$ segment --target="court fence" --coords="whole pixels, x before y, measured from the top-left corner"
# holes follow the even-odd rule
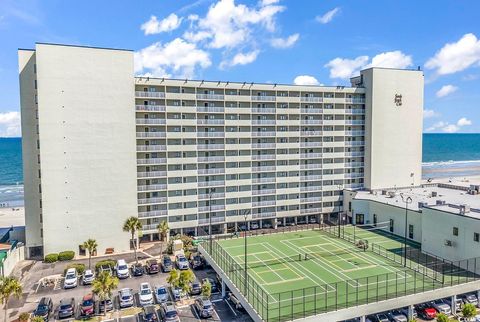
[[[337,310],[423,292],[472,281],[478,280],[479,276],[477,272],[480,260],[473,259],[455,263],[438,259],[434,261],[419,254],[410,253],[409,264],[402,269],[395,272],[354,279],[282,292],[276,293],[269,293],[248,274],[250,268],[238,263],[215,239],[202,242],[199,246],[200,251],[208,253],[215,262],[263,320],[275,322],[288,321]],[[372,245],[366,251],[370,251],[391,261],[399,264],[402,259],[400,255],[378,245]],[[314,256],[309,259],[305,255],[304,260],[315,260]],[[322,229],[319,233],[324,232],[329,229]],[[418,258],[419,262],[413,260]],[[285,263],[289,262],[285,258]]]

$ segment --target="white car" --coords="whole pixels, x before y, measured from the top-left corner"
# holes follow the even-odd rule
[[[462,296],[463,302],[466,303],[472,304],[476,306],[478,305],[478,301],[477,297],[473,294],[466,294]]]
[[[447,314],[445,315],[450,315],[451,313],[451,306],[444,301],[445,300],[439,299],[432,302],[431,303],[432,306],[440,313]]]
[[[130,277],[130,275],[128,267],[126,262],[122,259],[118,260],[115,268],[116,270],[117,277],[120,279],[122,279]]]
[[[134,299],[132,291],[130,288],[124,288],[120,290],[119,291],[119,302],[120,308],[125,308],[130,307],[134,305]]]
[[[259,224],[256,222],[252,222],[250,225],[250,229],[254,230],[259,229]]]
[[[95,275],[93,271],[89,269],[88,269],[84,272],[82,280],[84,286],[85,285],[91,285],[93,282],[95,278]]]
[[[64,284],[64,289],[74,288],[77,287],[78,283],[78,277],[77,272],[75,268],[69,268],[66,273],[65,275]]]
[[[179,253],[176,257],[176,264],[178,268],[178,269],[183,270],[187,270],[189,269],[189,265],[188,261],[184,255],[180,254]]]
[[[151,304],[153,304],[153,297],[152,290],[149,283],[142,283],[140,286],[139,297],[140,305],[143,306]]]
[[[164,303],[168,301],[169,300],[169,296],[167,290],[165,286],[155,286],[154,291],[157,303]]]

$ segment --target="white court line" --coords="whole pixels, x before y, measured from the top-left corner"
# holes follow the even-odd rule
[[[226,246],[220,246],[224,249],[238,248],[241,247],[243,248],[244,247],[243,243],[242,245]],[[248,246],[262,245],[264,243],[248,243]]]
[[[286,281],[285,279],[273,270],[271,269],[269,265],[265,266],[268,267],[269,270],[278,276],[281,280]],[[258,262],[262,262],[262,260],[255,255],[252,255],[260,261]]]

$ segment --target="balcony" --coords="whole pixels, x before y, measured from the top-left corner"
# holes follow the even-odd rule
[[[136,91],[135,94],[136,97],[149,98],[163,98],[165,97],[165,93],[163,92],[159,92],[141,91]]]
[[[299,156],[301,156],[301,158],[322,158],[323,156],[323,154],[321,153],[303,153]]]
[[[322,175],[305,175],[307,176],[302,176],[299,178],[303,181],[317,181],[322,180]]]
[[[306,125],[319,125],[323,124],[323,121],[321,120],[302,119],[301,122],[301,124]]]
[[[148,172],[138,172],[138,173],[137,177],[141,178],[154,177],[166,177],[167,175],[167,171],[150,171]]]
[[[142,205],[143,204],[150,204],[163,203],[167,202],[167,197],[157,197],[153,198],[146,198],[138,199],[138,204]]]
[[[351,162],[349,163],[345,163],[344,166],[347,167],[362,167],[364,166],[364,162]]]
[[[257,132],[251,132],[252,137],[266,137],[275,136],[276,134],[276,132],[272,131],[261,131]]]
[[[262,154],[260,155],[252,155],[252,160],[275,160],[275,154]]]
[[[144,191],[151,191],[166,190],[167,188],[167,184],[156,184],[152,185],[140,185],[137,187],[137,191],[141,192]]]
[[[365,114],[365,110],[364,109],[360,109],[356,108],[357,109],[346,109],[346,114],[360,115],[364,115]]]
[[[345,98],[345,102],[348,103],[359,104],[363,104],[365,103],[365,99],[363,98],[359,98],[356,97],[352,98]]]
[[[140,165],[157,164],[162,164],[166,163],[166,158],[151,158],[147,159],[137,159],[137,164]]]
[[[301,186],[300,189],[301,192],[316,191],[320,191],[322,190],[322,186],[320,185],[313,185],[311,186]]]
[[[314,131],[302,131],[301,134],[303,136],[321,136],[323,132],[321,131],[316,131],[312,130]]]
[[[272,206],[276,204],[276,201],[274,200],[268,200],[264,201],[252,201],[252,207],[257,207]]]
[[[345,173],[345,178],[359,178],[364,177],[364,173],[354,172],[350,173]]]
[[[212,168],[208,169],[198,169],[198,174],[221,174],[225,173],[225,168]]]
[[[257,167],[252,167],[252,172],[262,172],[275,171],[276,169],[276,167],[274,166],[261,166]]]
[[[224,156],[209,156],[207,157],[198,157],[198,162],[222,162],[226,159],[225,158]]]
[[[212,205],[210,206],[206,206],[198,207],[198,212],[207,212],[214,211],[223,210],[225,209],[225,205]]]
[[[152,211],[140,212],[138,214],[139,218],[154,217],[166,216],[167,214],[167,210],[154,210],[156,211]],[[158,224],[157,225],[158,227]]]
[[[198,182],[198,186],[201,187],[210,187],[223,186],[225,185],[225,181],[221,180],[218,180],[214,181],[204,181]]]
[[[150,224],[148,225],[142,225],[142,231],[158,231],[158,224]]]
[[[215,150],[224,149],[225,147],[225,145],[223,144],[198,144],[197,146],[198,150]]]
[[[276,111],[276,109],[274,108],[252,108],[252,113],[264,114],[265,113],[275,113]]]
[[[212,193],[211,196],[212,199],[221,199],[225,197],[225,193]],[[199,200],[206,200],[210,199],[210,194],[199,194],[198,197]]]
[[[276,192],[276,190],[274,189],[263,189],[259,190],[252,190],[252,195],[264,195],[275,194]]]
[[[344,184],[345,188],[355,189],[364,187],[363,186],[363,184],[361,183],[353,183],[349,184],[345,184],[345,186]]]
[[[300,213],[303,214],[321,213],[322,213],[322,208],[318,207],[316,208],[310,208],[300,209]]]
[[[251,100],[254,101],[276,101],[276,97],[274,96],[267,96],[262,95],[260,96],[251,96]]]
[[[276,179],[275,177],[266,177],[262,178],[252,178],[252,182],[255,184],[260,183],[275,183]]]
[[[137,151],[166,151],[166,145],[137,145]]]
[[[159,132],[136,132],[136,137],[139,138],[162,138],[166,137],[166,134],[167,133],[158,131]]]
[[[197,112],[201,112],[220,113],[224,113],[224,107],[204,107],[198,106],[197,108]]]
[[[319,103],[323,102],[323,98],[321,97],[301,97],[301,102],[306,102]]]
[[[345,146],[349,147],[352,146],[364,146],[365,144],[365,142],[363,141],[345,141]]]
[[[214,223],[218,223],[225,222],[225,217],[212,217],[210,222],[210,220],[210,218],[202,218],[198,219],[198,223],[201,224],[207,224]]]
[[[275,125],[276,123],[276,121],[274,120],[254,120],[256,119],[252,120],[252,124],[255,125]]]
[[[349,125],[364,125],[365,123],[365,121],[363,120],[344,120],[344,124]]]
[[[308,113],[306,114],[310,113],[315,114],[323,113],[323,109],[315,108],[301,108],[301,113]]]
[[[267,212],[263,213],[256,213],[252,214],[252,218],[254,219],[267,218],[271,218],[276,217],[276,213],[274,212]]]
[[[318,163],[314,163],[316,164],[301,164],[300,167],[302,169],[320,169],[322,168],[322,164]]]
[[[345,135],[348,136],[363,136],[365,135],[365,131],[345,131]]]
[[[198,125],[205,125],[203,124],[210,125],[222,125],[226,122],[225,121],[224,119],[198,119],[197,122]]]
[[[275,148],[276,146],[276,144],[274,143],[253,143],[252,146],[252,148]]]
[[[136,123],[137,125],[156,124],[161,125],[166,124],[166,120],[164,119],[159,119],[161,118],[156,119],[146,118],[139,118],[141,119],[136,119]]]
[[[360,157],[364,156],[364,152],[360,151],[353,151],[351,152],[345,152],[345,157]]]
[[[223,137],[225,136],[225,132],[197,132],[197,137],[201,138],[218,137]]]
[[[218,94],[196,94],[196,98],[199,100],[224,100],[224,95]]]
[[[300,142],[300,146],[303,147],[322,147],[323,143],[321,142]]]
[[[165,106],[159,105],[136,105],[135,107],[136,111],[140,111],[155,112],[164,112],[165,110]]]
[[[307,202],[311,203],[320,202],[322,201],[322,198],[318,196],[317,197],[313,197],[301,198],[301,200],[300,200],[302,203]]]

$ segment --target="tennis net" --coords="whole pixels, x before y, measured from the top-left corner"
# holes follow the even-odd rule
[[[298,254],[294,255],[285,257],[270,259],[254,261],[247,261],[247,268],[255,268],[268,266],[272,266],[286,263],[300,261],[304,260],[304,255],[302,254]],[[243,267],[245,263],[241,262],[242,263],[238,263],[241,269]]]

